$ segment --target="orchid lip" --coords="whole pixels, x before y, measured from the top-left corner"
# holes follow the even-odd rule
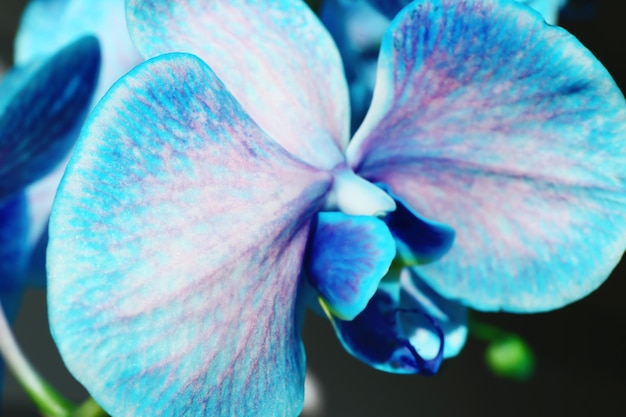
[[[392,197],[380,188],[368,181],[357,175],[351,169],[344,169],[335,174],[332,187],[327,196],[325,204],[323,208],[326,211],[340,211],[349,215],[361,215],[381,217],[396,210],[396,204]]]

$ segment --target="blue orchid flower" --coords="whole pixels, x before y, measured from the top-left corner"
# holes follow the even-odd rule
[[[411,3],[395,17],[383,38],[372,105],[364,121],[350,141],[347,88],[338,51],[316,16],[301,1],[198,1],[130,0],[127,5],[129,32],[146,60],[110,88],[86,123],[54,202],[48,251],[50,331],[70,371],[112,415],[298,415],[302,402],[305,364],[300,328],[307,300],[320,298],[347,349],[373,366],[396,372],[434,372],[446,350],[462,343],[464,307],[517,312],[547,311],[581,298],[601,284],[621,257],[626,243],[626,101],[606,70],[575,38],[517,2],[501,0],[424,0]]]

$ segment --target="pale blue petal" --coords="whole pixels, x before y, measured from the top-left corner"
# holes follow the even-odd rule
[[[303,400],[304,357],[296,319],[296,295],[310,224],[332,182],[329,174],[295,159],[270,139],[248,116],[208,66],[191,54],[166,54],[140,65],[112,87],[87,121],[58,192],[50,222],[48,254],[49,309],[52,333],[68,368],[111,415],[151,416],[196,415],[227,416],[296,416]]]
[[[15,64],[25,64],[35,59],[54,53],[68,44],[85,35],[92,35],[97,37],[101,45],[103,59],[100,77],[94,98],[97,101],[115,81],[142,60],[129,37],[126,27],[124,0],[87,1],[83,0],[30,0],[22,16],[15,41]]]
[[[398,15],[384,39],[379,64],[379,74],[372,106],[348,150],[348,158],[358,173],[373,182],[384,182],[417,213],[450,225],[456,230],[456,245],[438,262],[423,267],[424,279],[439,293],[481,310],[540,311],[556,308],[585,296],[603,282],[620,259],[626,245],[626,101],[605,69],[575,38],[562,29],[545,24],[536,13],[515,2],[495,1],[424,0],[415,2]]]
[[[75,131],[83,120],[92,96],[97,81],[100,64],[100,50],[97,40],[93,37],[84,37],[69,45],[43,62],[38,61],[26,66],[13,68],[0,83],[0,200],[28,185],[51,171],[64,158],[71,148],[76,138]]]
[[[396,248],[393,237],[385,223],[376,217],[368,216],[351,216],[338,212],[320,212],[308,254],[308,277],[332,313],[343,320],[351,320],[364,309],[376,290],[380,281],[387,272],[396,254]]]
[[[127,13],[130,33],[140,52],[146,58],[169,52],[189,52],[197,55],[210,65],[259,126],[294,155],[319,167],[332,168],[344,160],[342,153],[349,138],[349,110],[347,89],[340,56],[330,36],[307,5],[300,0],[275,0],[267,2],[252,0],[216,0],[209,2],[185,0],[176,1],[156,0],[129,0]]]

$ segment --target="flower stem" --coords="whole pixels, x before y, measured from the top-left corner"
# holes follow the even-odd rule
[[[108,415],[91,397],[81,404],[75,409],[71,415],[71,417],[108,417]]]
[[[17,380],[36,405],[42,414],[47,417],[71,417],[74,405],[57,392],[41,378],[25,357],[19,347],[10,328],[1,304],[0,305],[0,353],[6,362],[8,367],[15,376]]]

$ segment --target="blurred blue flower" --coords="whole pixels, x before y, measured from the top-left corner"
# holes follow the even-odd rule
[[[319,298],[346,349],[372,366],[392,372],[434,372],[442,357],[456,354],[465,340],[465,306],[487,311],[533,312],[554,309],[585,296],[603,282],[622,255],[626,242],[626,101],[605,69],[575,38],[518,3],[504,0],[423,0],[409,4],[392,22],[382,40],[372,104],[361,126],[350,140],[348,93],[339,52],[315,15],[301,1],[198,1],[129,0],[127,13],[130,35],[145,61],[115,84],[90,115],[62,182],[52,212],[48,253],[51,332],[69,369],[107,411],[115,415],[297,415],[301,408],[305,365],[300,330],[305,305]]]
[[[67,155],[77,136],[76,131],[86,116],[86,109],[95,89],[100,63],[100,50],[97,40],[92,37],[83,37],[49,57],[34,60],[24,65],[18,65],[9,70],[0,81],[0,307],[11,322],[15,316],[27,278],[29,265],[36,241],[29,218],[32,213],[27,201],[26,188],[50,172]],[[2,367],[0,362],[0,385],[2,382]]]
[[[0,202],[0,301],[10,321],[16,316],[25,285],[45,286],[45,253],[47,242],[47,225],[53,199],[65,167],[69,153],[78,136],[85,116],[114,81],[141,61],[125,29],[124,0],[94,2],[86,0],[31,0],[24,11],[15,42],[15,65],[0,82]],[[112,26],[121,30],[111,30]]]
[[[89,112],[110,86],[121,76],[142,61],[134,47],[125,28],[124,0],[114,0],[93,2],[88,0],[31,0],[27,5],[21,19],[15,42],[15,64],[18,68],[54,54],[83,36],[95,36],[100,44],[100,52],[102,57],[94,93],[81,111]],[[66,154],[62,161],[58,161],[54,170],[25,189],[28,208],[29,240],[34,249],[28,272],[29,283],[39,286],[45,286],[45,253],[47,242],[47,224],[54,196],[67,162]],[[68,139],[73,143],[79,135],[81,125],[77,125]]]

